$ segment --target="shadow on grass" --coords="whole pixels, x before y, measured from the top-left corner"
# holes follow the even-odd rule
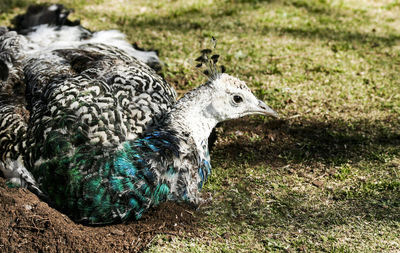
[[[263,124],[261,119],[249,118],[226,123],[222,126],[224,134],[219,133],[219,141],[211,156],[219,166],[233,174],[236,191],[222,191],[224,201],[220,204],[225,205],[227,214],[225,218],[239,224],[242,220],[253,226],[295,226],[294,231],[307,229],[322,230],[338,225],[352,224],[359,218],[364,222],[373,221],[398,222],[400,218],[400,180],[397,174],[389,172],[389,161],[395,156],[400,154],[400,143],[399,122],[390,118],[374,121],[361,120],[345,121],[338,120],[322,121],[315,119],[299,119],[291,121],[270,121]],[[362,161],[370,165],[364,170],[376,173],[383,168],[388,170],[385,178],[379,178],[375,181],[351,180],[345,187],[329,188],[322,186],[311,186],[313,181],[321,175],[329,183],[338,179],[326,172],[333,166],[356,163]],[[272,185],[270,179],[288,177],[315,188],[314,193],[300,193],[292,189],[290,184]],[[247,164],[246,167],[252,168],[267,167],[266,177],[261,179],[250,178],[244,171],[230,170],[238,164]],[[251,204],[255,200],[254,190],[258,187],[271,191],[266,195],[267,203],[260,202]],[[299,173],[299,171],[315,175],[303,179],[293,177],[293,173]],[[290,172],[286,165],[295,169]]]
[[[161,31],[165,30],[172,31],[179,33],[187,33],[188,31],[203,30],[223,33],[230,32],[230,29],[235,31],[239,27],[246,27],[246,32],[261,32],[266,35],[270,34],[287,35],[295,37],[343,42],[349,42],[361,44],[365,44],[375,47],[382,45],[388,46],[393,45],[400,40],[400,36],[393,34],[386,36],[379,36],[374,31],[368,32],[359,32],[352,29],[348,30],[346,28],[355,26],[352,17],[358,15],[357,13],[344,12],[339,8],[333,8],[326,4],[316,3],[310,3],[306,1],[269,1],[246,0],[242,1],[236,1],[212,7],[202,8],[198,6],[192,6],[185,9],[181,9],[171,12],[167,15],[163,16],[160,15],[146,14],[133,17],[125,17],[123,23],[129,27],[142,28],[147,28],[156,31]],[[251,10],[253,5],[257,6],[270,5],[272,2],[279,5],[286,6],[290,5],[296,8],[305,9],[311,20],[324,16],[330,16],[328,20],[317,22],[312,26],[308,27],[286,27],[283,25],[271,25],[267,22],[257,21],[256,23],[248,24],[241,19],[241,15],[248,15],[249,13],[243,14],[242,10]],[[227,26],[225,21],[233,16],[235,16],[233,25]],[[368,16],[363,16],[365,24],[370,22]],[[333,25],[339,29],[328,28]],[[272,7],[278,9],[280,7]]]
[[[28,6],[28,5],[33,3],[33,1],[29,0],[1,0],[0,3],[0,14],[2,13],[6,13],[13,9],[14,8],[22,8]]]
[[[376,35],[372,32],[370,33],[352,32],[344,30],[336,30],[328,28],[321,27],[305,28],[295,28],[271,26],[266,25],[263,29],[263,32],[267,34],[272,32],[273,33],[277,33],[281,35],[289,35],[295,37],[314,39],[322,39],[331,41],[350,42],[362,44],[369,44],[374,47],[383,46],[391,46],[396,44],[400,40],[400,36],[397,35],[381,36]]]
[[[400,126],[395,119],[388,118],[375,121],[359,120],[347,121],[343,120],[321,121],[317,119],[299,119],[291,121],[270,121],[264,124],[256,119],[246,119],[225,123],[224,127],[225,135],[234,135],[237,140],[220,145],[217,153],[221,152],[230,159],[236,159],[241,156],[251,164],[256,165],[260,163],[276,164],[297,163],[313,164],[317,162],[337,166],[346,163],[353,163],[361,161],[370,161],[385,162],[389,158],[400,153],[400,134],[397,130]]]

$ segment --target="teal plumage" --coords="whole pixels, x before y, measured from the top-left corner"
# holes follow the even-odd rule
[[[153,132],[143,138],[123,143],[122,148],[109,155],[97,160],[92,159],[94,153],[84,154],[79,150],[71,156],[66,156],[64,148],[56,148],[51,160],[43,163],[32,170],[34,176],[39,179],[42,188],[62,211],[69,214],[75,220],[83,223],[96,224],[103,224],[119,222],[132,218],[139,219],[145,210],[167,200],[178,200],[185,201],[186,197],[180,189],[175,192],[171,192],[171,177],[178,177],[186,170],[176,170],[173,160],[191,159],[183,156],[190,150],[183,152],[179,150],[179,140],[174,132],[162,130]],[[202,182],[209,175],[206,169],[202,174]],[[68,186],[61,182],[69,182]]]

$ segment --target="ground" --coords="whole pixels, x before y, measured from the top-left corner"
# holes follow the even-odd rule
[[[86,251],[205,252],[316,252],[400,252],[400,34],[400,1],[348,0],[218,0],[214,1],[186,0],[162,1],[94,0],[90,1],[65,0],[57,2],[76,8],[73,17],[81,19],[83,25],[93,30],[118,29],[127,34],[127,38],[143,47],[159,49],[161,58],[165,64],[162,74],[181,94],[206,80],[194,67],[199,50],[210,44],[209,39],[212,35],[218,39],[217,48],[221,61],[227,68],[227,72],[244,80],[258,96],[279,113],[283,118],[277,120],[256,116],[228,122],[217,128],[217,141],[212,153],[213,174],[204,189],[204,193],[213,195],[213,201],[198,210],[170,203],[153,210],[138,222],[101,227],[87,227],[73,223],[67,217],[52,209],[25,190],[8,188],[0,181],[1,212],[0,251],[18,252],[27,251]],[[0,3],[0,24],[8,26],[10,18],[31,3],[44,1],[6,0]]]
[[[4,179],[0,179],[0,211],[3,215],[0,219],[0,252],[66,252],[70,251],[93,252],[119,252],[123,251],[138,252],[146,248],[154,239],[156,234],[163,234],[170,237],[175,236],[182,236],[197,235],[196,226],[196,221],[193,214],[193,210],[174,204],[169,203],[161,205],[157,210],[152,210],[139,221],[130,223],[99,227],[89,227],[74,223],[66,216],[51,208],[45,203],[39,200],[35,195],[24,189],[11,189],[5,186]]]

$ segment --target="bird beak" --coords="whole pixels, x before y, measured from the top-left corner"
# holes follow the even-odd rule
[[[275,118],[279,118],[279,117],[278,113],[277,113],[264,103],[263,101],[259,100],[258,105],[259,110],[257,111],[261,114],[262,114],[274,117]]]

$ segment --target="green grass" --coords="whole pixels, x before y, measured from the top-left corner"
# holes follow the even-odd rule
[[[60,2],[75,8],[74,18],[80,18],[83,25],[93,30],[106,29],[118,29],[126,33],[130,42],[137,42],[143,47],[160,49],[160,58],[166,63],[162,74],[180,92],[193,88],[206,80],[194,67],[193,59],[198,55],[198,51],[208,45],[211,34],[218,39],[217,49],[228,72],[247,82],[257,96],[279,112],[285,118],[279,121],[258,117],[249,118],[226,123],[218,129],[219,138],[215,149],[212,153],[213,175],[203,191],[212,193],[213,201],[195,214],[200,223],[198,235],[175,237],[160,234],[149,246],[148,252],[293,252],[297,251],[356,252],[400,252],[400,34],[400,1],[283,0],[153,1],[93,1],[65,0]],[[24,6],[34,1],[9,1],[4,12],[0,14],[0,24],[7,25],[12,16],[23,11]]]

